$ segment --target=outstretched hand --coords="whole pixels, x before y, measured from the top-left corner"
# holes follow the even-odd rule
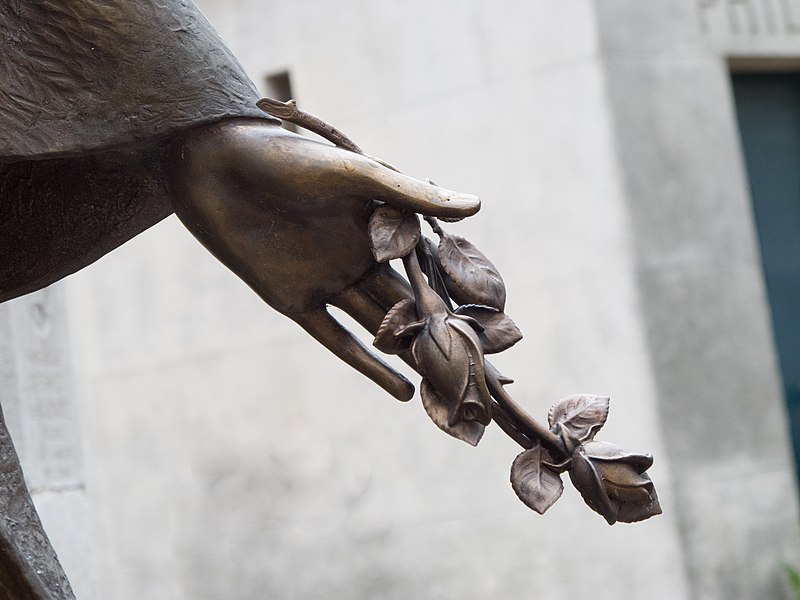
[[[414,386],[362,344],[327,311],[328,304],[338,306],[374,334],[387,311],[400,299],[413,297],[408,283],[387,264],[378,264],[372,255],[367,230],[369,217],[377,202],[426,215],[457,219],[477,213],[481,204],[475,196],[460,194],[402,175],[364,156],[296,135],[261,120],[245,119],[217,123],[188,133],[174,145],[172,186],[176,214],[200,242],[274,308],[297,322],[320,343],[402,401],[413,397]]]
[[[610,523],[644,520],[661,512],[655,488],[645,471],[653,464],[651,455],[628,452],[593,438],[608,416],[608,397],[574,394],[551,407],[546,424],[531,418],[503,387],[511,381],[484,359],[484,354],[500,352],[520,339],[521,333],[504,313],[505,288],[494,266],[468,241],[442,231],[435,221],[430,221],[440,241],[434,254],[425,242],[417,245],[418,221],[382,206],[450,219],[472,215],[479,209],[479,200],[407,177],[355,152],[315,142],[256,120],[225,121],[190,133],[175,146],[173,182],[175,212],[200,241],[272,306],[294,320],[323,345],[400,400],[410,400],[415,389],[408,380],[376,356],[328,313],[327,305],[337,305],[373,334],[380,349],[406,357],[422,376],[421,403],[435,424],[448,434],[476,446],[491,420],[525,449],[512,463],[511,485],[524,503],[541,515],[558,500],[563,490],[562,473],[569,470],[569,477],[589,505]],[[375,260],[370,241],[382,259],[400,255],[413,286],[390,267]],[[424,268],[418,261],[417,250],[431,261]],[[451,312],[448,297],[462,306]]]

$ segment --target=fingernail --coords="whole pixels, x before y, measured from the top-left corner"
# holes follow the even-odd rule
[[[476,196],[468,194],[454,194],[443,199],[449,208],[457,211],[458,215],[452,215],[455,216],[469,216],[478,212],[481,205],[480,199]]]

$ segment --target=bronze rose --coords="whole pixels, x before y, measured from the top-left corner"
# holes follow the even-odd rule
[[[385,314],[376,331],[374,346],[389,354],[399,354],[422,375],[421,398],[426,412],[439,428],[456,438],[476,446],[493,418],[504,432],[526,449],[513,461],[510,480],[514,491],[527,506],[542,515],[560,498],[564,487],[561,476],[566,470],[589,507],[604,517],[608,523],[641,521],[662,512],[653,484],[646,472],[653,462],[651,455],[632,453],[593,438],[608,420],[609,397],[589,394],[573,394],[555,403],[548,413],[548,428],[529,416],[503,388],[513,382],[484,360],[484,354],[501,352],[521,340],[522,333],[503,311],[506,297],[505,286],[496,268],[475,246],[463,238],[446,234],[434,218],[425,219],[441,240],[437,248],[421,234],[417,215],[380,204],[370,218],[370,241],[375,259],[380,262],[402,258],[415,297],[399,299]],[[453,298],[462,304],[453,311],[450,302]]]
[[[491,422],[492,414],[491,396],[486,384],[483,350],[476,329],[482,328],[473,318],[452,313],[441,298],[430,288],[426,286],[418,293],[416,311],[422,319],[399,330],[397,337],[414,335],[411,345],[411,353],[420,373],[424,378],[421,390],[424,407],[436,425],[448,433],[473,445],[477,444],[486,426]]]
[[[645,471],[654,463],[651,456],[628,452],[612,444],[598,441],[589,441],[575,448],[572,455],[572,463],[569,469],[570,478],[574,486],[581,493],[588,506],[603,516],[610,525],[618,521],[630,523],[647,519],[662,512],[653,483]]]
[[[447,424],[451,427],[462,421],[475,421],[485,426],[491,422],[491,400],[485,379],[483,351],[476,332],[467,320],[448,311],[429,316],[424,322],[411,347],[412,355],[421,373],[430,384],[447,407]]]

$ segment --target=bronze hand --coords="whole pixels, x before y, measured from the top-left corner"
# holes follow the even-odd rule
[[[459,194],[397,173],[362,155],[299,136],[259,120],[245,119],[226,121],[189,132],[173,145],[172,191],[175,212],[196,238],[272,307],[294,320],[329,350],[402,401],[413,397],[413,384],[371,352],[329,314],[325,306],[335,304],[368,328],[375,328],[400,293],[411,298],[409,288],[389,266],[376,264],[369,246],[367,223],[375,200],[423,214],[452,218],[471,216],[481,205],[475,196]]]

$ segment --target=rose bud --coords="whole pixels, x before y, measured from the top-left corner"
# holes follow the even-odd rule
[[[631,523],[647,519],[662,512],[653,483],[645,471],[653,464],[652,456],[630,453],[608,442],[590,441],[576,447],[572,455],[572,463],[569,469],[570,478],[590,508],[602,515],[610,525],[618,521]]]
[[[492,414],[491,396],[486,385],[483,350],[476,330],[483,330],[482,326],[471,316],[453,314],[443,299],[426,282],[420,270],[416,256],[413,252],[404,259],[415,294],[416,312],[420,320],[394,331],[394,337],[412,336],[411,353],[417,368],[424,379],[421,390],[423,405],[434,423],[446,432],[473,445],[478,443],[486,425],[491,422]]]
[[[411,347],[413,357],[422,375],[428,380],[448,409],[447,422],[451,427],[462,421],[476,421],[487,426],[491,420],[491,399],[486,385],[482,350],[477,334],[471,325],[464,318],[445,312],[432,315],[425,320]]]

